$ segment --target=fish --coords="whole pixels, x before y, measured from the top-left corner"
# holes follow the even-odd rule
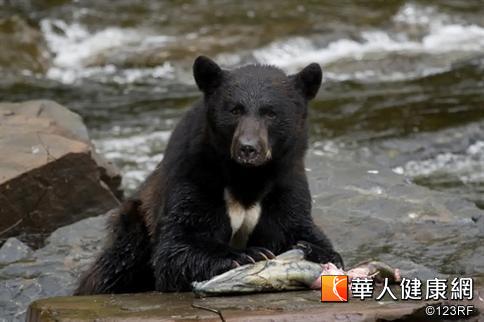
[[[192,289],[195,294],[201,296],[211,296],[227,294],[242,294],[262,292],[289,291],[293,290],[314,289],[319,289],[321,286],[320,275],[348,275],[350,281],[354,278],[372,277],[377,279],[389,278],[390,282],[397,282],[400,278],[400,273],[398,269],[394,269],[388,265],[384,263],[376,261],[369,261],[358,264],[353,268],[347,271],[339,268],[332,263],[321,264],[306,260],[304,251],[296,248],[283,253],[273,259],[257,262],[254,264],[249,264],[238,267],[216,276],[209,280],[192,282]]]
[[[306,288],[314,282],[322,272],[322,268],[320,264],[308,261],[304,259],[304,251],[300,249],[292,249],[270,260],[256,262],[255,264],[247,264],[228,271],[212,278],[206,281],[192,283],[193,290],[195,294],[204,295],[211,295],[233,293],[247,293],[290,290],[297,290]]]
[[[375,283],[379,284],[383,283],[385,279],[388,279],[388,283],[393,284],[397,283],[401,281],[401,271],[397,268],[393,268],[389,265],[383,262],[371,260],[369,261],[365,261],[355,265],[352,269],[345,271],[339,268],[335,265],[331,263],[322,264],[322,270],[320,276],[309,286],[313,289],[317,289],[321,287],[321,276],[328,275],[347,275],[350,284],[353,279],[364,278],[372,278]]]

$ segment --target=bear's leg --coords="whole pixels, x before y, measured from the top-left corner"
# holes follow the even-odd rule
[[[206,239],[197,239],[198,241],[177,240],[173,238],[169,237],[160,242],[153,256],[153,264],[155,276],[155,287],[157,291],[187,291],[191,290],[191,282],[207,280],[232,268],[242,265],[255,262],[252,258],[246,254],[232,249],[227,245]]]
[[[311,198],[308,185],[302,169],[299,173],[296,173],[286,186],[275,190],[267,197],[263,205],[269,211],[261,216],[261,221],[254,232],[255,236],[252,238],[257,245],[274,245],[270,248],[275,249],[278,254],[298,245],[301,244],[297,247],[303,249],[308,260],[319,263],[324,263],[331,262],[339,267],[343,267],[343,261],[340,255],[334,249],[330,241],[326,236],[315,224],[311,215]],[[285,241],[277,245],[276,241]]]
[[[300,234],[301,240],[297,241],[296,248],[302,249],[305,253],[305,257],[307,260],[319,263],[326,263],[330,262],[341,268],[344,268],[344,263],[342,258],[340,254],[334,250],[332,244],[323,232],[317,227],[313,223],[312,227],[308,227]]]
[[[153,290],[154,286],[154,281],[152,269],[150,263],[150,256],[151,248],[149,236],[141,214],[138,209],[139,201],[128,200],[122,205],[118,215],[114,217],[110,224],[111,234],[111,238],[107,246],[88,271],[83,274],[80,280],[79,285],[74,294],[80,295],[112,293],[139,292]]]
[[[334,264],[340,268],[344,269],[344,263],[342,258],[340,254],[332,249],[330,250],[324,247],[305,241],[299,241],[294,247],[304,251],[305,256],[304,256],[307,260],[318,263],[326,263],[330,262]]]

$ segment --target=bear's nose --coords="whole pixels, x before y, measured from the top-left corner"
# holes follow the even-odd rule
[[[241,145],[240,148],[240,153],[241,157],[247,160],[253,159],[256,156],[257,152],[256,148],[252,145]]]

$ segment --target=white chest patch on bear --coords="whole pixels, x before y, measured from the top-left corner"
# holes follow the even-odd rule
[[[246,246],[250,235],[259,221],[261,211],[261,207],[259,203],[254,204],[250,208],[246,208],[235,199],[229,191],[225,188],[224,195],[226,206],[232,229],[232,235],[230,243],[231,246],[238,249],[244,249]]]

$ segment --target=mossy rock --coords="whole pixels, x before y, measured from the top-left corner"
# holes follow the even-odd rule
[[[342,319],[346,321],[383,321],[401,319],[401,321],[413,321],[425,319],[425,308],[428,304],[437,305],[442,303],[423,301],[400,301],[350,300],[350,303],[321,303],[319,291],[299,291],[222,297],[198,298],[191,293],[155,293],[66,297],[60,297],[38,300],[32,303],[28,311],[27,322],[68,321],[192,321],[198,320],[209,321],[305,321],[333,321]],[[477,296],[473,303],[475,309],[472,316],[468,317],[470,321],[478,321],[483,307]],[[470,304],[466,301],[452,304]]]

